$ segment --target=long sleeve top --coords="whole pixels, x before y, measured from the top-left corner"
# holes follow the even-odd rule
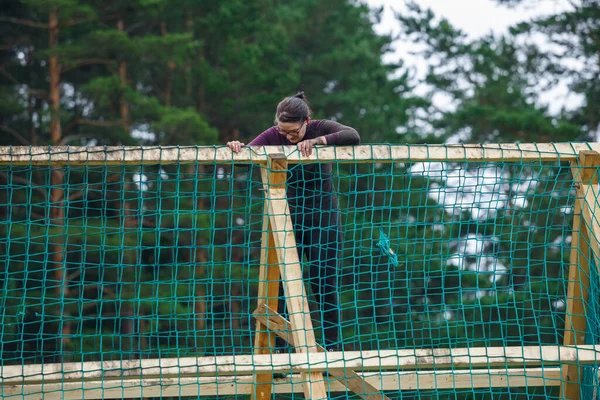
[[[322,211],[337,210],[338,206],[337,198],[333,192],[332,171],[332,164],[295,164],[288,169],[287,196],[291,213],[303,215],[303,221],[307,217],[315,222],[314,218],[321,218]],[[302,141],[324,136],[328,145],[356,145],[360,143],[360,137],[356,129],[328,120],[314,120],[309,122]],[[247,145],[253,146],[276,145],[294,145],[284,135],[280,135],[276,127],[271,127],[262,133]]]

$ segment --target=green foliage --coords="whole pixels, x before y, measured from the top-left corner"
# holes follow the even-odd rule
[[[218,138],[217,130],[208,125],[196,111],[190,108],[185,110],[175,109],[173,110],[165,109],[161,118],[157,123],[153,124],[153,130],[157,132],[159,137],[159,143],[177,143],[181,145],[201,144],[204,145],[215,143]]]
[[[422,45],[424,58],[436,60],[430,63],[425,83],[431,88],[430,95],[443,95],[456,108],[448,111],[431,110],[425,121],[439,135],[453,140],[483,142],[537,141],[542,142],[576,140],[582,135],[582,127],[573,120],[563,116],[551,116],[546,107],[538,105],[535,93],[537,83],[545,73],[543,56],[537,49],[519,44],[515,38],[508,36],[503,37],[489,36],[471,40],[463,33],[451,26],[448,21],[436,19],[431,10],[423,10],[415,3],[411,3],[409,14],[397,16],[403,28],[403,37]]]

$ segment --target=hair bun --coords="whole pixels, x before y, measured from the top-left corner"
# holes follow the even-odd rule
[[[275,123],[282,122],[302,122],[311,117],[311,110],[308,101],[303,91],[298,91],[295,95],[284,98],[278,105],[275,117]]]

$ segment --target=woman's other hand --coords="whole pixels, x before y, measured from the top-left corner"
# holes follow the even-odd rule
[[[303,156],[307,157],[311,155],[312,154],[312,150],[315,145],[327,145],[327,140],[323,137],[318,137],[318,138],[306,140],[299,143],[298,143],[297,147]]]
[[[230,141],[232,142],[227,142],[227,146],[236,153],[240,152],[241,148],[246,145],[245,144],[238,141]]]

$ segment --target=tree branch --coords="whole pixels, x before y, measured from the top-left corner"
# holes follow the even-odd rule
[[[39,220],[46,219],[46,217],[36,213],[32,212],[30,212],[29,216],[34,218],[35,219]]]
[[[73,201],[79,199],[83,197],[84,193],[90,190],[94,190],[103,188],[106,184],[113,182],[119,181],[121,177],[119,176],[121,175],[114,175],[109,178],[103,183],[91,186],[89,186],[82,190],[76,193],[70,195],[68,199],[69,201]]]
[[[91,58],[93,59],[85,59],[76,61],[71,63],[67,65],[63,65],[60,70],[61,73],[63,73],[82,66],[99,64],[102,65],[110,65],[115,63],[115,60],[97,58],[99,59]]]
[[[69,27],[74,26],[78,24],[96,21],[98,21],[98,17],[88,18],[90,17],[86,18],[74,19],[59,24],[59,28]],[[109,20],[117,18],[118,14],[110,14],[100,20],[103,20],[101,21]]]
[[[75,19],[61,23],[58,26],[60,30],[62,28],[74,26],[81,23],[96,21],[96,18],[82,18],[80,19]]]
[[[63,137],[59,143],[59,145],[66,145],[66,144],[75,140],[94,137],[94,135],[90,135],[82,134],[80,135],[71,135]]]
[[[21,41],[15,41],[17,42],[6,44],[4,44],[0,46],[0,51],[9,50],[14,48],[19,44],[24,42]]]
[[[81,269],[77,270],[71,274],[67,276],[66,281],[70,281],[75,279],[79,277],[81,274]]]
[[[20,25],[24,25],[26,26],[45,29],[49,29],[49,24],[30,20],[27,20],[10,17],[6,17],[0,16],[0,21],[3,21]]]
[[[20,134],[15,130],[11,128],[4,125],[0,125],[0,131],[1,131],[5,132],[14,137],[18,140],[23,144],[26,145],[30,145],[30,142],[27,140]]]
[[[28,90],[27,88],[27,93],[37,98],[39,98],[43,100],[48,100],[48,94],[44,90],[38,89],[33,89],[29,88]],[[4,65],[0,65],[0,74],[4,76],[9,80],[15,84],[19,85],[20,83],[14,76],[7,71]]]
[[[28,89],[27,92],[28,94],[32,95],[32,96],[42,100],[49,101],[49,97],[47,92],[45,90],[39,89]]]
[[[0,65],[0,73],[12,82],[16,84],[19,84],[19,81],[12,75],[7,71],[4,65]]]
[[[101,127],[111,127],[120,125],[122,123],[119,121],[104,121],[92,120],[83,118],[79,118],[72,121],[62,132],[66,135],[73,130],[76,126],[81,125],[85,125]]]
[[[42,197],[46,198],[46,192],[44,189],[37,187],[32,186],[32,182],[27,180],[24,178],[17,176],[11,175],[10,177],[10,181],[20,183],[36,191],[41,194]],[[7,183],[8,183],[9,179],[9,175],[3,172],[0,172],[0,177],[4,178]]]

